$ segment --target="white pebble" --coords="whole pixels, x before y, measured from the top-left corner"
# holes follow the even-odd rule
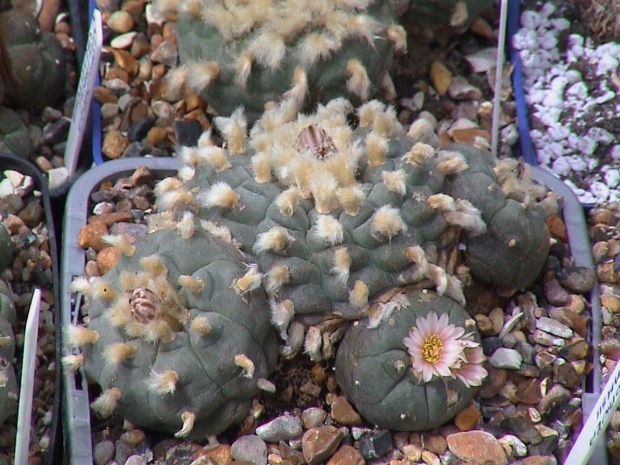
[[[620,160],[620,145],[613,145],[609,152],[609,156],[614,160],[616,161]]]
[[[609,187],[605,184],[599,181],[594,181],[590,186],[590,192],[596,197],[598,201],[606,201],[609,194]]]
[[[573,155],[565,157],[572,171],[576,171],[578,172],[585,171],[587,168],[587,164],[583,157],[578,155]]]
[[[604,145],[608,145],[614,141],[615,139],[614,135],[608,131],[602,128],[596,127],[591,127],[588,131],[588,136],[594,140]]]
[[[620,171],[617,169],[613,168],[606,171],[603,176],[606,184],[611,188],[613,188],[617,187],[620,182]]]
[[[571,171],[571,167],[566,157],[563,156],[556,159],[551,165],[552,172],[558,176],[562,177],[569,175]]]
[[[522,27],[532,30],[536,29],[540,23],[540,17],[538,13],[534,11],[530,10],[522,11],[521,18],[521,23]]]

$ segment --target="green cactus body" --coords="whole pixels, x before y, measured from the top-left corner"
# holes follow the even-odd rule
[[[448,315],[450,323],[474,333],[479,341],[474,322],[460,305],[451,299],[426,290],[414,290],[401,294],[400,308],[394,309],[388,321],[376,327],[369,325],[369,319],[361,320],[347,331],[339,347],[336,359],[336,374],[338,383],[349,400],[353,402],[361,415],[369,422],[394,431],[430,430],[448,421],[468,403],[476,391],[475,387],[469,387],[456,377],[434,377],[430,382],[424,382],[412,371],[410,358],[403,340],[411,327],[415,326],[418,317],[426,317],[430,311]]]
[[[31,142],[29,133],[27,128],[20,118],[18,114],[9,108],[0,106],[0,152],[7,152],[28,159],[31,154]]]
[[[393,48],[404,49],[406,44],[404,30],[394,23],[394,14],[390,0],[355,1],[289,0],[246,2],[224,2],[213,0],[203,0],[199,2],[183,1],[173,9],[167,10],[169,2],[162,0],[155,5],[167,13],[176,13],[177,35],[183,80],[200,93],[219,114],[228,116],[239,106],[244,106],[249,123],[258,119],[268,105],[290,97],[295,99],[300,109],[306,104],[312,105],[346,95],[356,102],[363,102],[377,95],[383,86],[391,86],[388,73],[392,62]]]
[[[62,46],[52,33],[41,31],[35,17],[16,8],[0,13],[0,47],[4,54],[5,66],[9,73],[9,82],[6,89],[7,99],[12,105],[39,113],[45,106],[56,104],[63,94],[65,87],[65,55]]]
[[[245,275],[246,267],[238,250],[221,240],[200,230],[195,231],[185,221],[188,230],[166,229],[153,232],[132,246],[125,244],[125,253],[114,268],[89,286],[90,299],[88,328],[73,328],[69,334],[69,343],[81,347],[86,373],[102,387],[103,393],[93,404],[93,409],[104,416],[117,412],[136,425],[196,438],[219,433],[245,417],[262,384],[276,366],[277,341],[269,320],[269,308],[263,289],[258,289],[240,296],[230,288],[231,282]]]
[[[426,281],[461,303],[465,302],[452,258],[459,240],[467,245],[464,256],[471,261],[475,275],[493,284],[517,288],[533,282],[541,268],[550,242],[540,208],[507,199],[494,174],[495,161],[488,152],[459,144],[440,150],[406,136],[390,111],[376,101],[368,103],[359,109],[360,127],[352,131],[347,124],[347,114],[352,108],[342,101],[334,101],[311,115],[277,121],[278,109],[258,121],[242,154],[233,155],[206,142],[202,146],[183,149],[181,156],[192,163],[192,178],[184,186],[159,195],[159,208],[190,208],[199,215],[207,229],[225,236],[257,261],[265,286],[276,304],[285,302],[305,324],[318,322],[325,314],[354,320],[366,315],[369,300],[384,289]],[[502,226],[526,218],[527,226],[522,232]],[[505,261],[515,256],[519,259],[518,271],[512,271]],[[216,121],[223,129],[235,124],[233,117]],[[505,251],[505,258],[494,260],[497,247]],[[240,141],[228,140],[228,146],[238,146]]]
[[[14,413],[17,407],[18,391],[15,371],[13,365],[13,361],[15,354],[15,339],[12,327],[16,324],[16,316],[14,302],[12,292],[8,286],[4,281],[0,281],[0,425],[10,415]]]
[[[423,28],[435,28],[444,26],[448,26],[460,29],[468,26],[476,16],[493,6],[494,0],[408,0],[408,5],[403,18],[407,22],[411,22]]]

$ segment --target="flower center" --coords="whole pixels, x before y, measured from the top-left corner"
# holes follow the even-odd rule
[[[422,349],[422,355],[425,361],[432,364],[437,364],[440,360],[443,346],[443,342],[440,337],[435,334],[430,334],[425,338]]]

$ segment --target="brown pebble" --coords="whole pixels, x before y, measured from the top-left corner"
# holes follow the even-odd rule
[[[91,216],[88,220],[89,224],[102,223],[109,226],[115,223],[122,222],[132,222],[134,218],[128,211],[116,211],[118,212],[104,213],[99,215],[95,215]]]
[[[530,456],[524,458],[520,460],[521,465],[557,465],[557,459],[551,456],[535,455],[537,456]]]
[[[335,452],[343,438],[344,434],[341,430],[333,426],[324,426],[307,430],[302,437],[302,447],[303,457],[309,465],[314,465],[324,461],[330,457]]]
[[[108,103],[112,103],[116,104],[118,101],[118,97],[110,90],[102,86],[98,86],[93,89],[93,96],[99,103],[103,104]]]
[[[111,269],[122,255],[122,252],[115,247],[109,246],[99,251],[96,257],[96,261],[98,266],[101,273],[104,274]]]
[[[562,241],[563,242],[567,242],[568,239],[565,224],[561,217],[557,215],[549,215],[545,220],[550,233],[552,236]]]
[[[426,433],[422,433],[421,437],[424,448],[433,453],[439,455],[443,454],[447,448],[447,443],[445,437],[439,434]]]
[[[495,465],[504,465],[508,462],[503,448],[498,440],[491,433],[476,430],[448,435],[447,440],[448,446],[451,452],[460,459],[466,461],[472,465],[484,465],[491,462]]]
[[[107,20],[106,25],[113,31],[117,33],[125,33],[131,31],[134,24],[133,18],[127,12],[121,11],[116,11],[111,14]]]
[[[139,68],[139,64],[137,60],[133,57],[129,51],[123,50],[111,49],[116,63],[119,67],[127,72],[130,76],[134,76],[138,74]]]
[[[146,436],[144,432],[140,430],[134,429],[135,430],[126,431],[121,435],[120,440],[126,444],[133,446],[137,445],[141,442],[145,440]]]
[[[604,294],[600,296],[601,304],[606,308],[612,312],[616,313],[620,312],[620,299],[611,294]]]
[[[147,143],[154,147],[156,146],[166,139],[167,135],[167,131],[163,128],[155,126],[149,130],[146,137]]]
[[[340,424],[345,425],[354,425],[362,423],[362,420],[360,416],[353,407],[344,396],[338,396],[334,401],[331,407],[331,415],[334,421]]]
[[[598,278],[600,282],[607,283],[614,283],[618,282],[620,276],[616,270],[613,261],[609,261],[602,263],[598,264],[596,268]]]
[[[120,158],[126,148],[129,144],[129,139],[125,136],[123,136],[121,132],[117,130],[110,130],[105,134],[104,139],[102,146],[102,152],[107,158],[114,159]]]
[[[78,236],[78,245],[84,249],[91,248],[98,252],[109,246],[110,245],[102,240],[101,236],[108,234],[108,229],[105,223],[100,221],[98,221],[83,226],[80,230]]]
[[[84,270],[86,276],[89,277],[98,277],[102,275],[101,271],[98,264],[97,264],[96,260],[88,260],[85,265]]]
[[[137,186],[150,183],[153,179],[153,176],[147,167],[143,165],[140,166],[135,169],[130,178],[131,182],[134,186]]]
[[[230,445],[226,444],[219,444],[217,447],[213,448],[208,447],[199,449],[192,457],[194,459],[201,457],[206,457],[211,460],[213,465],[230,465],[233,461],[230,450]]]
[[[43,220],[44,214],[44,210],[39,201],[30,201],[18,214],[19,218],[29,227],[33,228],[37,226]]]
[[[366,463],[365,460],[359,451],[353,447],[348,445],[342,445],[327,462],[327,465],[362,465]]]
[[[473,429],[477,426],[479,419],[480,421],[481,414],[479,410],[475,404],[471,404],[460,411],[455,417],[454,422],[459,431],[468,431]]]
[[[532,405],[536,405],[541,400],[542,396],[539,380],[537,378],[533,378],[524,381],[518,384],[516,392],[516,396],[521,403]]]

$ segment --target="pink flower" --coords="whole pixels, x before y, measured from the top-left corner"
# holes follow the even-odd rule
[[[457,377],[468,387],[479,386],[482,384],[482,380],[488,376],[488,372],[482,365],[485,359],[482,349],[477,342],[468,339],[461,341],[466,343],[463,348],[463,353],[461,359],[461,365],[457,368],[453,369],[453,377]]]
[[[420,317],[416,318],[416,326],[409,329],[409,336],[403,339],[411,359],[411,367],[415,375],[427,383],[435,376],[457,378],[461,380],[467,387],[480,386],[483,379],[489,374],[482,365],[485,358],[480,344],[473,339],[471,333],[466,335],[464,329],[449,323],[448,314],[442,314],[439,318],[435,312],[430,312],[426,318]]]
[[[429,382],[433,376],[452,376],[452,367],[460,364],[463,353],[463,347],[459,339],[464,333],[464,329],[449,323],[448,314],[443,314],[438,318],[436,312],[430,312],[426,318],[420,317],[416,318],[416,327],[410,328],[408,337],[404,337],[403,341],[406,346],[411,357],[411,364],[413,372],[425,382]]]

